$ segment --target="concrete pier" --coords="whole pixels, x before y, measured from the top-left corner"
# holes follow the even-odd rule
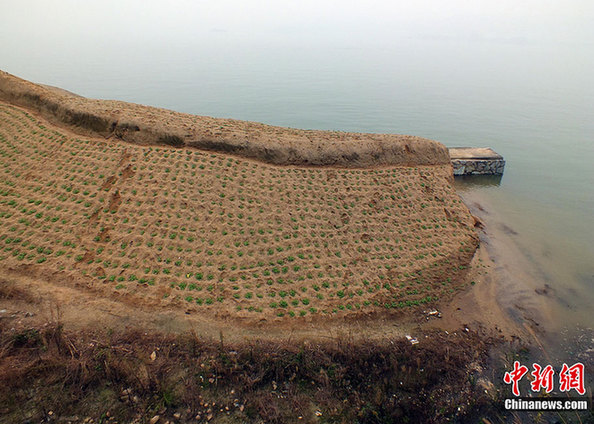
[[[498,154],[490,148],[479,148],[457,147],[448,149],[454,170],[454,175],[502,175],[505,167],[505,161],[502,156]]]

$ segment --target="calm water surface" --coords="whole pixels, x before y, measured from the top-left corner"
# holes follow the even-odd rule
[[[496,184],[459,183],[459,190],[468,201],[481,203],[496,216],[495,225],[505,224],[512,232],[514,242],[530,264],[536,284],[554,287],[551,327],[558,333],[592,325],[594,294],[594,61],[593,45],[549,45],[454,41],[414,40],[366,46],[331,46],[273,42],[259,44],[214,42],[206,46],[190,42],[171,45],[97,43],[91,46],[37,40],[34,48],[25,49],[6,43],[0,48],[1,68],[24,78],[67,89],[88,97],[124,100],[197,114],[242,119],[300,128],[414,134],[438,140],[449,146],[490,146],[506,158],[505,176]],[[512,266],[509,279],[515,279]],[[522,287],[523,281],[511,281]]]

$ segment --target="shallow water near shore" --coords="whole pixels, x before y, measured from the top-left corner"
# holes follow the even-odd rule
[[[542,340],[552,349],[563,351],[560,333],[573,340],[590,327],[594,297],[594,221],[591,214],[594,209],[594,166],[594,122],[591,118],[594,103],[593,58],[590,45],[546,45],[488,41],[407,40],[379,45],[358,45],[270,41],[266,43],[226,42],[223,35],[207,45],[190,42],[111,45],[107,40],[91,49],[75,40],[57,45],[50,39],[20,46],[15,39],[1,45],[2,69],[35,82],[57,86],[88,97],[123,100],[204,115],[242,119],[300,128],[413,134],[441,141],[448,146],[490,146],[508,161],[503,179],[458,179],[457,188],[473,212],[484,220],[492,241],[491,252],[506,281],[500,302],[510,304],[510,314],[518,314],[518,306],[547,330]]]
[[[592,275],[588,278],[590,266],[587,249],[556,231],[544,231],[548,223],[538,216],[517,216],[511,205],[505,202],[506,194],[497,192],[496,177],[472,177],[456,180],[456,188],[473,214],[481,219],[485,226],[481,240],[495,264],[494,274],[498,282],[497,302],[520,327],[527,328],[531,339],[526,341],[535,344],[542,350],[534,355],[557,362],[576,360],[576,355],[581,361],[593,363],[594,332],[591,324],[592,308]],[[538,211],[536,205],[531,206]]]

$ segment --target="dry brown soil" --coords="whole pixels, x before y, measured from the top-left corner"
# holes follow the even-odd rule
[[[133,145],[116,139],[82,137],[13,105],[0,104],[1,175],[0,180],[0,267],[5,275],[23,276],[144,307],[166,306],[217,319],[233,318],[249,322],[281,322],[288,319],[311,319],[395,313],[449,297],[458,287],[477,246],[474,220],[453,189],[450,165],[356,169],[280,166],[195,149]]]

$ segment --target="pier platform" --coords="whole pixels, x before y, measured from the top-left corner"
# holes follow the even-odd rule
[[[505,161],[503,157],[490,148],[455,147],[455,148],[448,148],[455,175],[502,175],[504,171]]]

